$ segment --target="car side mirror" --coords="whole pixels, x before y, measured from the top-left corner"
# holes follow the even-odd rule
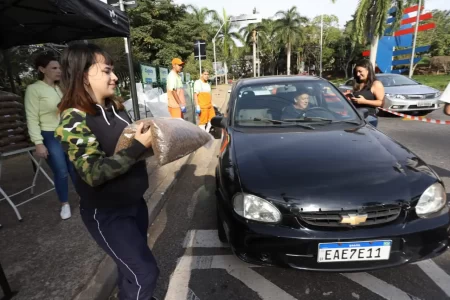
[[[368,109],[364,108],[359,108],[358,111],[363,118],[366,119],[369,115],[369,113]]]
[[[222,128],[226,128],[227,122],[227,121],[226,117],[220,116],[216,116],[211,119],[211,125],[214,127]]]

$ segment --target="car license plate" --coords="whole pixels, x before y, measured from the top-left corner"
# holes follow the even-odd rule
[[[420,101],[419,101],[417,105],[419,107],[427,107],[432,105],[432,102]]]
[[[390,256],[390,252],[392,244],[392,240],[383,240],[379,241],[348,242],[338,243],[320,243],[318,247],[318,263],[333,262],[360,261],[383,260],[388,260]]]

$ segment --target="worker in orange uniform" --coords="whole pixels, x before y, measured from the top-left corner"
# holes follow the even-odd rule
[[[183,114],[186,113],[186,103],[183,86],[182,80],[179,74],[182,70],[184,63],[181,59],[175,57],[172,61],[172,69],[167,78],[167,84],[166,82],[168,101],[168,108],[170,115],[174,118],[184,118]]]
[[[209,74],[208,70],[203,69],[199,80],[194,83],[194,98],[196,106],[196,111],[199,116],[199,127],[208,132],[210,131],[211,125],[210,121],[215,115],[215,111],[212,103],[212,99],[211,88],[208,82]]]

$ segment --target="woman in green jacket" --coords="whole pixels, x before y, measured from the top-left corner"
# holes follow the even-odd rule
[[[36,155],[46,160],[54,175],[55,190],[62,205],[60,216],[64,220],[71,217],[71,210],[68,201],[68,175],[74,180],[73,174],[74,170],[72,165],[67,156],[64,152],[61,145],[54,137],[54,132],[60,123],[60,118],[57,106],[61,100],[63,95],[58,85],[61,75],[60,65],[56,58],[48,54],[38,55],[35,62],[35,66],[39,74],[38,81],[28,86],[25,95],[25,105],[28,130],[31,140],[36,145]]]

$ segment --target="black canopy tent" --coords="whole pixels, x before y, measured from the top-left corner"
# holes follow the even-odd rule
[[[56,43],[63,44],[71,41],[110,37],[129,37],[130,33],[128,18],[125,13],[99,0],[0,0],[0,48],[7,55],[7,49],[16,46],[49,43]],[[130,71],[131,89],[132,100],[136,119],[139,119],[139,109],[131,55],[129,39],[127,39],[128,43],[126,47]],[[0,263],[0,286],[3,290],[4,296],[1,300],[11,299],[15,293],[11,291]],[[3,60],[8,63],[6,55]],[[14,83],[11,77],[12,85]]]
[[[125,13],[114,7],[99,0],[0,0],[0,49],[4,50],[15,46],[48,43],[66,43],[71,41],[110,37],[130,37],[129,20]],[[139,109],[133,68],[131,56],[131,46],[128,38],[128,44],[126,48],[129,62],[132,100],[136,119],[138,119]]]

